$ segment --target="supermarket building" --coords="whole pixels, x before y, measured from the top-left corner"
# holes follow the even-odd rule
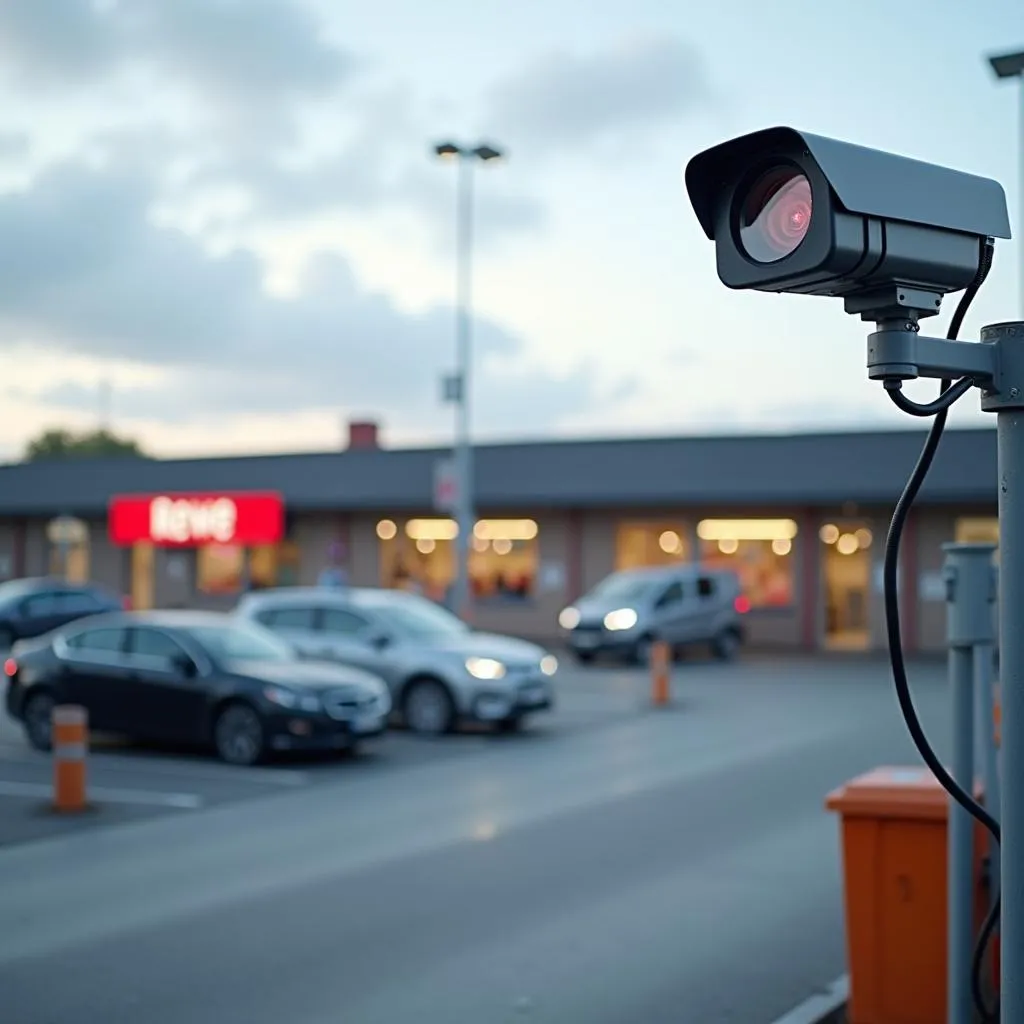
[[[614,569],[691,560],[737,568],[751,607],[747,620],[753,644],[804,650],[873,650],[885,646],[880,565],[887,520],[923,442],[923,432],[905,430],[828,434],[650,438],[481,445],[475,449],[477,515],[471,564],[476,626],[545,639],[557,637],[557,612]],[[316,583],[325,569],[341,565],[352,584],[412,587],[443,601],[453,578],[455,524],[447,514],[449,452],[441,449],[389,449],[380,445],[375,423],[351,423],[347,449],[322,453],[172,460],[123,458],[18,463],[0,467],[0,578],[51,573],[105,584],[129,595],[136,607],[230,607],[244,588]],[[900,572],[906,645],[913,651],[939,650],[945,637],[941,545],[948,540],[998,540],[995,431],[949,429],[907,528]]]

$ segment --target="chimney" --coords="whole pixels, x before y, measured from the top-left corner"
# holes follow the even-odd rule
[[[348,424],[348,450],[373,450],[379,448],[378,423],[372,420],[350,420]]]

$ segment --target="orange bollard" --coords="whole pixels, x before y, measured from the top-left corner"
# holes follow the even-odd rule
[[[652,687],[652,701],[655,706],[663,706],[669,704],[670,692],[670,672],[671,650],[669,644],[664,641],[657,641],[652,645],[650,662]]]
[[[54,810],[63,813],[75,813],[86,809],[86,759],[88,743],[88,731],[87,714],[85,708],[75,705],[62,705],[54,708],[52,719],[52,743],[54,763]]]

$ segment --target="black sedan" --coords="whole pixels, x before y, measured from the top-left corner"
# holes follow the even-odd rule
[[[124,599],[104,588],[93,584],[72,584],[60,579],[41,577],[32,577],[0,582],[0,650],[8,650],[17,640],[36,637],[75,620],[100,613],[121,610],[124,606]]]
[[[212,747],[226,762],[250,766],[274,751],[306,749],[345,749],[384,731],[391,705],[388,689],[380,678],[358,669],[301,660],[291,647],[268,630],[216,613],[169,611],[107,614],[81,620],[36,639],[16,643],[3,667],[8,683],[6,702],[8,713],[23,724],[29,742],[40,751],[50,749],[52,710],[56,704],[71,703],[86,707],[91,730],[165,742]]]

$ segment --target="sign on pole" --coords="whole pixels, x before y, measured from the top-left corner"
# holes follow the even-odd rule
[[[434,472],[434,491],[433,498],[435,510],[450,513],[455,511],[458,499],[458,482],[455,464],[451,457],[435,461]]]
[[[462,379],[460,375],[456,374],[451,374],[443,377],[442,384],[442,395],[444,403],[449,404],[457,404],[461,402],[462,396]]]
[[[79,519],[67,516],[60,516],[49,521],[46,528],[47,538],[53,545],[72,546],[85,543],[88,538],[88,527],[86,523]]]

